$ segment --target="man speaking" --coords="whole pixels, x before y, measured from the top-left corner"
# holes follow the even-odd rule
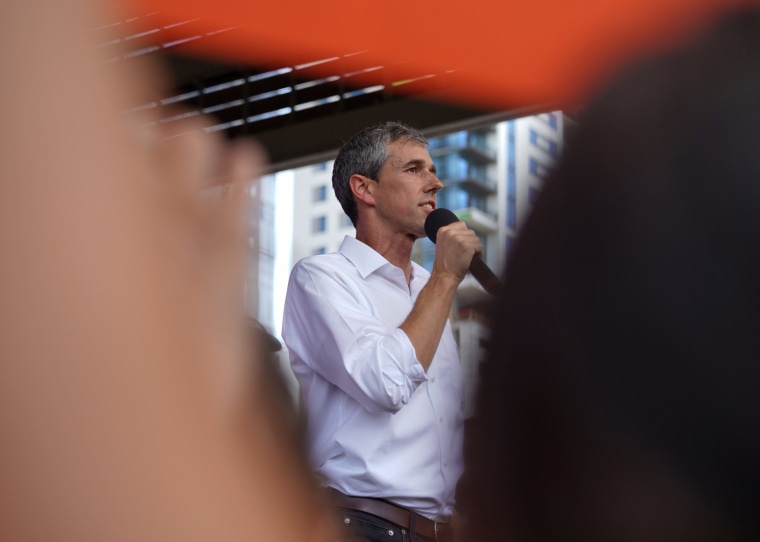
[[[348,541],[357,538],[371,541],[450,540],[455,489],[463,468],[464,379],[448,317],[457,288],[467,272],[474,255],[483,253],[477,235],[462,222],[455,222],[438,229],[435,259],[431,274],[411,260],[414,241],[426,235],[424,227],[428,214],[436,208],[436,193],[443,187],[427,149],[427,140],[416,130],[394,121],[362,129],[340,149],[333,168],[333,187],[338,200],[356,228],[356,238],[346,236],[338,252],[305,258],[296,264],[291,274],[284,310],[283,337],[290,353],[292,367],[300,385],[307,418],[307,439],[312,466],[340,512]]]

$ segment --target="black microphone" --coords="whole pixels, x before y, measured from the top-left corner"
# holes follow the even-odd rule
[[[487,265],[483,261],[478,254],[474,254],[469,267],[469,271],[483,288],[494,297],[498,296],[501,286],[499,279]],[[460,220],[453,212],[448,209],[442,208],[437,208],[427,215],[424,227],[427,237],[434,243],[436,243],[438,229],[452,223]]]

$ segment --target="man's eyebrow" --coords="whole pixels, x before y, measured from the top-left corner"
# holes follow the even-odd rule
[[[406,168],[410,166],[425,166],[426,161],[422,159],[411,159],[401,166],[402,169]],[[437,169],[434,163],[430,164],[430,169],[433,173],[437,173]]]

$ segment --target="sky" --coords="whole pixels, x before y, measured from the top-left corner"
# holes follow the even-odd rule
[[[274,295],[273,300],[274,324],[273,334],[282,342],[281,327],[287,282],[292,266],[293,193],[294,175],[291,170],[275,173],[275,251],[274,274]]]

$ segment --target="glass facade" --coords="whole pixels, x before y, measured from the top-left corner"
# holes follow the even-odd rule
[[[452,149],[469,147],[478,149],[485,153],[490,155],[491,151],[488,142],[488,130],[477,130],[473,131],[460,131],[436,138],[430,140],[429,148],[431,152],[443,149],[454,148]]]
[[[438,171],[438,175],[445,187],[438,195],[438,206],[454,210],[468,208],[475,208],[489,215],[489,197],[495,194],[497,185],[494,176],[495,154],[489,145],[489,135],[493,133],[493,128],[473,131],[460,131],[430,140],[429,149]]]
[[[447,185],[443,190],[438,193],[437,200],[438,206],[454,210],[457,209],[463,209],[469,207],[473,207],[487,213],[487,199],[471,192],[457,185]]]

